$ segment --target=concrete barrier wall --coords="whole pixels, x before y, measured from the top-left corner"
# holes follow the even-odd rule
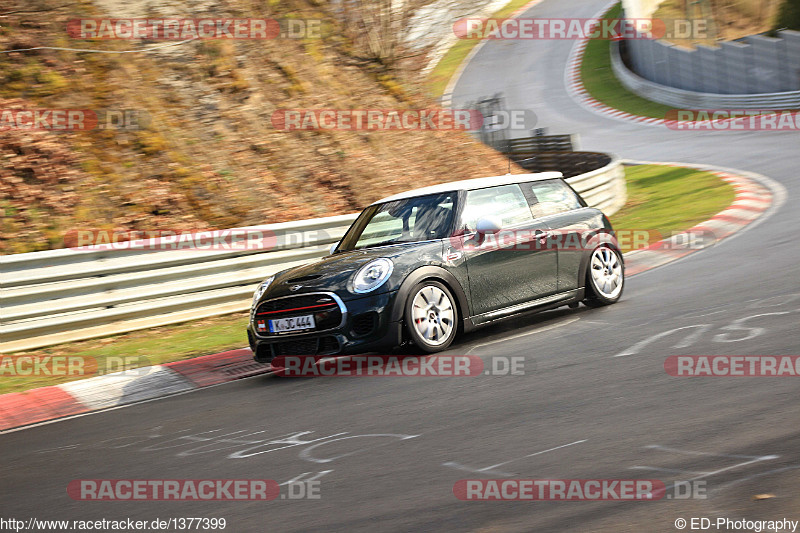
[[[630,70],[621,59],[618,41],[611,45],[611,58],[613,71],[622,84],[630,91],[644,98],[679,109],[743,109],[776,110],[800,108],[800,90],[775,93],[762,93],[720,94],[709,92],[701,92],[682,89],[654,82]],[[693,52],[692,61],[698,62],[713,77],[719,74],[719,64],[710,57],[708,50],[701,48]],[[666,57],[667,48],[652,48],[654,52],[653,62],[648,68],[653,72],[660,68],[669,69],[672,64]],[[732,88],[744,91],[750,87],[744,79],[736,78]],[[735,50],[738,43],[728,43],[722,50]],[[676,79],[685,79],[677,75],[680,71],[676,70]]]
[[[646,39],[632,39],[625,42],[633,71],[642,78],[660,85],[693,92],[733,95],[792,92],[800,90],[800,32],[787,30],[778,33],[779,39],[758,35],[747,37],[741,42],[720,42],[719,48],[700,45],[694,50],[674,45],[666,41]]]

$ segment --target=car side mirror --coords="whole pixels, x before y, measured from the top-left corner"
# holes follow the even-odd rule
[[[335,251],[339,244],[339,242],[335,242],[337,243],[332,244],[329,251],[329,255],[333,255]]]
[[[476,225],[476,232],[482,235],[498,233],[502,229],[502,225],[500,220],[496,217],[491,216],[479,219]]]

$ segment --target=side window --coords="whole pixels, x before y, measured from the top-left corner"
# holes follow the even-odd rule
[[[527,187],[530,194],[531,204],[530,208],[533,215],[536,218],[563,213],[568,211],[582,208],[582,204],[574,192],[564,183],[560,180],[548,180],[546,181],[536,182],[524,184],[523,187]]]
[[[479,219],[487,217],[495,217],[500,221],[503,228],[511,228],[533,222],[528,203],[519,186],[515,184],[468,191],[462,217],[462,228],[471,231],[475,231]]]

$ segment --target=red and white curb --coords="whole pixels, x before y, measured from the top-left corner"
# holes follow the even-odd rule
[[[0,431],[47,421],[154,399],[270,372],[272,366],[254,362],[250,349],[241,349],[166,364],[139,368],[22,392],[0,395]]]
[[[239,379],[272,372],[272,366],[254,362],[250,349],[241,349],[159,365],[141,368],[22,392],[0,395],[0,432],[53,420],[126,405],[182,393]],[[711,172],[732,185],[736,191],[735,200],[729,207],[708,220],[681,234],[673,236],[650,247],[625,254],[627,276],[644,272],[682,258],[701,249],[689,246],[682,250],[679,243],[691,242],[684,236],[699,232],[709,232],[715,236],[711,242],[704,242],[704,249],[764,220],[785,202],[786,193],[782,186],[768,178],[752,173],[706,166],[680,163],[661,163],[638,161],[624,161],[628,164],[657,164],[678,167],[686,167]]]

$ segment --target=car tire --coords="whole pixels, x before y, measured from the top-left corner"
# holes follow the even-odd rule
[[[600,245],[592,251],[586,273],[586,297],[583,303],[589,307],[600,307],[616,303],[621,297],[624,287],[625,276],[623,259],[619,251],[607,245]]]
[[[407,330],[411,340],[418,349],[426,353],[434,353],[444,350],[450,346],[455,338],[457,332],[458,318],[458,311],[453,295],[445,285],[435,280],[427,280],[419,283],[413,287],[405,304],[404,316]]]

